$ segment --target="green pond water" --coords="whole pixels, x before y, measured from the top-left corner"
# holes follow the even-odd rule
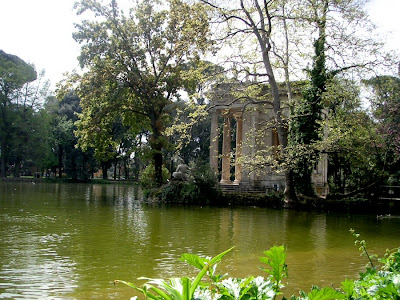
[[[271,246],[284,244],[287,249],[287,261],[289,272],[289,282],[284,291],[286,297],[300,289],[309,290],[312,284],[323,286],[333,285],[338,287],[345,278],[356,278],[367,262],[366,258],[361,256],[348,229],[353,227],[367,242],[371,253],[383,254],[386,249],[400,246],[400,218],[393,217],[379,219],[375,216],[336,214],[326,214],[248,207],[242,208],[188,207],[164,206],[143,203],[137,186],[115,185],[28,183],[6,183],[0,183],[0,299],[128,299],[135,294],[131,288],[121,285],[113,286],[113,280],[118,279],[141,283],[135,279],[141,276],[166,278],[188,274],[194,275],[196,270],[177,260],[182,253],[195,253],[205,255],[214,255],[232,246],[236,246],[219,267],[220,271],[234,276],[263,275],[257,258]]]

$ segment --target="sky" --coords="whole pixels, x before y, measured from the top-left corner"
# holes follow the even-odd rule
[[[46,78],[50,80],[52,87],[63,78],[63,73],[75,69],[79,70],[78,58],[80,46],[72,37],[74,30],[74,23],[79,23],[80,19],[73,10],[73,5],[76,0],[0,0],[0,26],[1,30],[0,41],[0,49],[10,54],[16,55],[25,61],[35,65],[37,71],[45,70]],[[388,49],[400,51],[400,0],[371,0],[368,7],[371,19],[380,28],[381,34],[388,35]]]

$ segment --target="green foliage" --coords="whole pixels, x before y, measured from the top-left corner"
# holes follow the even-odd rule
[[[302,291],[301,290],[300,295],[302,296],[298,297],[293,296],[289,299],[294,300],[301,300],[305,299],[312,300],[323,300],[342,299],[346,299],[344,294],[330,287],[320,288],[316,286],[313,286],[311,290],[308,294]]]
[[[367,244],[365,240],[359,240],[360,234],[356,233],[355,233],[354,229],[350,229],[349,231],[350,231],[355,239],[355,245],[359,245],[359,250],[361,251],[361,255],[365,256],[368,258],[370,266],[374,269],[375,269],[375,267],[372,261],[375,257],[374,255],[370,255],[367,250]]]
[[[318,37],[314,43],[314,49],[315,55],[313,58],[313,67],[309,71],[310,79],[310,83],[303,92],[303,98],[299,101],[295,107],[294,115],[292,118],[290,133],[290,142],[293,146],[302,145],[307,148],[313,147],[313,144],[320,140],[322,136],[322,110],[324,107],[322,99],[323,94],[326,90],[328,79],[327,73],[325,48],[326,38],[325,34],[326,30],[326,17],[328,4],[320,12],[321,15],[316,23],[318,24]],[[310,150],[308,155],[302,157],[298,160],[294,169],[294,181],[297,192],[314,197],[315,193],[311,181],[311,177],[314,165],[319,159],[319,152]]]
[[[41,82],[45,72],[42,72],[38,75],[35,69],[32,65],[26,63],[17,56],[8,54],[0,50],[0,158],[0,177],[3,177],[12,172],[15,177],[19,177],[21,173],[29,173],[35,169],[40,172],[46,165],[46,158],[49,154],[48,147],[48,128],[49,123],[46,115],[41,109],[41,105],[48,93],[48,82]]]
[[[380,259],[380,262],[384,264],[384,265],[383,269],[390,272],[395,272],[400,273],[400,247],[399,249],[387,250],[387,251],[384,257]]]
[[[80,180],[87,181],[97,169],[97,163],[94,157],[94,152],[92,148],[88,148],[85,152],[80,148],[76,148],[78,141],[75,135],[77,116],[82,110],[80,105],[81,100],[77,95],[70,91],[59,100],[54,97],[50,97],[46,100],[45,107],[47,113],[50,120],[49,138],[50,145],[53,150],[53,154],[56,158],[48,167],[55,171],[57,167],[59,171],[58,176],[61,178],[64,171],[67,176],[73,180]]]
[[[268,250],[264,252],[265,257],[260,257],[260,261],[271,268],[263,268],[263,270],[270,274],[272,277],[274,285],[273,287],[275,292],[278,293],[282,286],[281,283],[283,279],[288,276],[287,271],[286,258],[286,254],[284,246],[274,246]]]
[[[172,181],[167,185],[162,187],[161,195],[160,196],[162,201],[171,203],[194,204],[205,204],[218,202],[221,196],[221,191],[218,186],[216,176],[208,164],[195,164],[191,166],[188,181]]]
[[[206,109],[206,105],[200,105],[192,101],[187,102],[179,101],[170,106],[170,114],[173,119],[172,125],[166,129],[166,135],[170,138],[170,143],[174,145],[174,157],[178,156],[183,159],[186,164],[188,164],[192,161],[201,161],[205,163],[209,161],[209,142],[211,122],[210,118]]]
[[[234,248],[231,248],[211,258],[204,259],[192,254],[182,254],[181,260],[185,261],[199,269],[200,271],[195,278],[191,280],[187,277],[178,278],[174,278],[167,281],[160,279],[138,278],[139,280],[143,279],[148,280],[143,286],[142,288],[138,287],[132,283],[120,280],[116,280],[115,283],[120,282],[129,286],[142,293],[146,299],[184,300],[189,300],[193,299],[193,296],[203,277],[208,273],[212,273],[214,266],[220,262],[223,257]]]
[[[326,120],[321,124],[325,129],[325,133],[323,138],[318,144],[318,149],[323,152],[328,153],[328,175],[330,194],[344,194],[346,190],[355,190],[367,186],[376,181],[381,175],[381,171],[379,167],[380,155],[377,151],[376,144],[381,138],[376,129],[376,125],[370,115],[361,107],[360,89],[360,85],[353,81],[340,77],[336,77],[328,82],[327,89],[323,96],[323,100],[327,109]]]
[[[393,76],[377,76],[363,82],[369,87],[372,88],[372,94],[371,103],[373,116],[375,120],[377,134],[380,138],[375,140],[374,143],[379,160],[377,166],[381,171],[382,174],[388,176],[394,176],[397,181],[399,180],[397,172],[400,164],[400,90],[400,78]]]
[[[362,255],[367,257],[369,262],[365,272],[360,273],[360,279],[352,281],[346,279],[342,284],[341,288],[345,293],[345,299],[400,299],[400,270],[399,266],[400,252],[400,248],[391,251],[387,250],[385,256],[378,260],[384,265],[378,270],[375,266],[372,261],[377,255],[370,255],[367,250],[367,243],[363,240],[359,240],[360,234],[355,233],[354,229],[349,229],[355,239],[355,244],[358,245]]]
[[[143,189],[147,191],[157,187],[157,184],[155,176],[155,168],[153,164],[149,164],[140,174],[140,184]],[[168,169],[164,166],[163,165],[162,172],[162,181],[164,184],[167,183],[170,176]]]
[[[157,1],[142,0],[137,3],[136,7],[126,14],[119,8],[116,1],[112,1],[107,5],[98,1],[82,0],[74,4],[78,14],[90,11],[100,18],[93,21],[86,20],[76,26],[78,30],[74,35],[75,40],[82,44],[80,59],[81,65],[87,68],[87,72],[81,76],[74,74],[66,85],[76,87],[82,99],[83,112],[80,116],[79,129],[80,142],[82,146],[93,143],[103,156],[107,156],[110,148],[114,149],[117,141],[110,138],[111,129],[116,116],[120,116],[123,126],[129,126],[130,135],[137,135],[146,131],[155,169],[155,177],[158,187],[162,184],[162,168],[163,160],[162,151],[168,145],[164,132],[168,124],[166,109],[175,100],[180,98],[180,91],[188,84],[187,69],[191,61],[197,61],[200,53],[208,47],[208,16],[199,4],[190,5],[181,0],[170,0],[165,6]]]
[[[26,83],[31,82],[37,79],[37,74],[35,69],[32,65],[28,64],[17,56],[5,53],[4,51],[0,50],[0,83],[2,92],[15,93],[21,87]]]

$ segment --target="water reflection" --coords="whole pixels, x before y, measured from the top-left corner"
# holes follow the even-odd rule
[[[367,261],[360,256],[348,231],[352,226],[367,240],[372,252],[383,253],[385,249],[397,246],[397,238],[400,234],[400,219],[377,219],[371,216],[330,215],[291,211],[283,211],[251,208],[172,207],[146,204],[139,201],[137,187],[117,185],[19,184],[1,183],[0,188],[0,298],[7,299],[21,298],[30,299],[46,298],[55,299],[115,299],[128,298],[133,294],[129,288],[111,285],[114,279],[134,280],[140,276],[167,278],[187,274],[189,268],[177,259],[184,252],[213,255],[236,245],[234,252],[226,258],[221,266],[221,273],[227,272],[234,276],[260,275],[258,256],[271,246],[284,244],[288,251],[289,281],[288,292],[295,292],[298,288],[309,289],[312,284],[327,285],[333,283],[337,286],[346,276],[355,277]],[[189,269],[194,275],[195,270]]]
[[[75,272],[75,264],[70,258],[59,254],[59,245],[68,243],[69,233],[59,233],[47,234],[42,231],[42,226],[46,226],[47,222],[54,222],[52,218],[35,215],[30,215],[28,211],[25,218],[8,214],[0,214],[0,221],[11,225],[7,230],[1,232],[2,240],[0,251],[2,266],[0,274],[1,290],[5,290],[0,294],[0,298],[17,299],[15,298],[38,299],[48,298],[57,299],[65,299],[64,295],[74,290],[77,286],[78,278]]]

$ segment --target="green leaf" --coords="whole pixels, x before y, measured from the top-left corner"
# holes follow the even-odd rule
[[[267,264],[272,269],[262,269],[273,276],[276,285],[278,285],[285,276],[287,276],[286,260],[286,256],[287,256],[285,251],[284,246],[273,246],[269,250],[264,252],[265,256],[258,259],[263,263]]]
[[[180,260],[185,262],[201,270],[202,269],[204,268],[205,264],[208,260],[208,259],[201,257],[195,254],[184,253],[186,254],[182,254]]]
[[[354,280],[349,280],[347,279],[341,283],[341,288],[348,296],[352,296],[353,292],[354,294],[354,289],[355,285]]]
[[[190,300],[190,288],[191,284],[190,280],[186,277],[184,277],[180,280],[182,280],[182,287],[183,285],[182,294],[182,299],[185,300]]]
[[[159,299],[154,295],[152,294],[147,292],[147,287],[145,286],[142,288],[140,288],[133,284],[133,283],[121,280],[116,280],[115,279],[114,284],[118,283],[122,283],[136,290],[144,295],[146,299],[149,298],[156,300]]]
[[[324,300],[341,299],[345,299],[345,295],[329,287],[324,287],[326,288],[319,289],[315,289],[308,293],[308,299],[311,300]]]
[[[201,280],[207,272],[208,270],[212,268],[214,264],[218,263],[224,256],[232,250],[233,250],[234,247],[231,248],[217,255],[206,263],[205,264],[203,268],[196,277],[192,283],[190,290],[189,298],[191,299],[197,287]]]

